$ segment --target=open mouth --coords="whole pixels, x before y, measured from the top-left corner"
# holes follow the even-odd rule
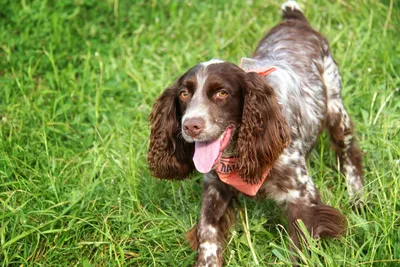
[[[199,142],[195,142],[195,152],[193,157],[193,161],[196,168],[199,172],[204,173],[208,173],[219,161],[221,157],[222,153],[229,145],[233,130],[232,131],[233,126],[228,126],[222,135],[218,138],[214,140],[210,141]]]

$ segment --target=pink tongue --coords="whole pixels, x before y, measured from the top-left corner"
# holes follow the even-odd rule
[[[220,145],[221,141],[220,138],[219,138],[214,141],[204,142],[196,142],[195,145],[195,152],[193,158],[194,163],[197,170],[202,173],[207,173],[211,170],[216,159],[217,159],[220,152]]]

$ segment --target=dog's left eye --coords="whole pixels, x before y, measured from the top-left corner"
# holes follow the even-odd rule
[[[180,91],[179,95],[182,100],[185,100],[189,98],[190,94],[188,90],[186,89],[184,89]]]
[[[228,93],[224,90],[220,90],[216,92],[215,96],[219,98],[224,98],[228,96]]]

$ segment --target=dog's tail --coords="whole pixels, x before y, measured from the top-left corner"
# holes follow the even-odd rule
[[[301,9],[297,2],[292,0],[288,0],[290,1],[286,1],[281,7],[283,20],[298,20],[308,23],[308,22]]]

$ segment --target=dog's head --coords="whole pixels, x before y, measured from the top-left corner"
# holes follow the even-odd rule
[[[156,177],[168,179],[180,179],[188,177],[195,168],[201,172],[206,173],[213,169],[219,161],[223,153],[228,149],[238,155],[238,173],[247,183],[257,183],[262,176],[263,171],[277,159],[289,141],[289,134],[287,124],[277,100],[275,92],[267,83],[264,78],[253,72],[246,72],[234,64],[217,60],[213,60],[195,66],[185,73],[171,86],[166,89],[156,101],[149,118],[151,125],[150,145],[148,155],[148,161],[151,172]]]

